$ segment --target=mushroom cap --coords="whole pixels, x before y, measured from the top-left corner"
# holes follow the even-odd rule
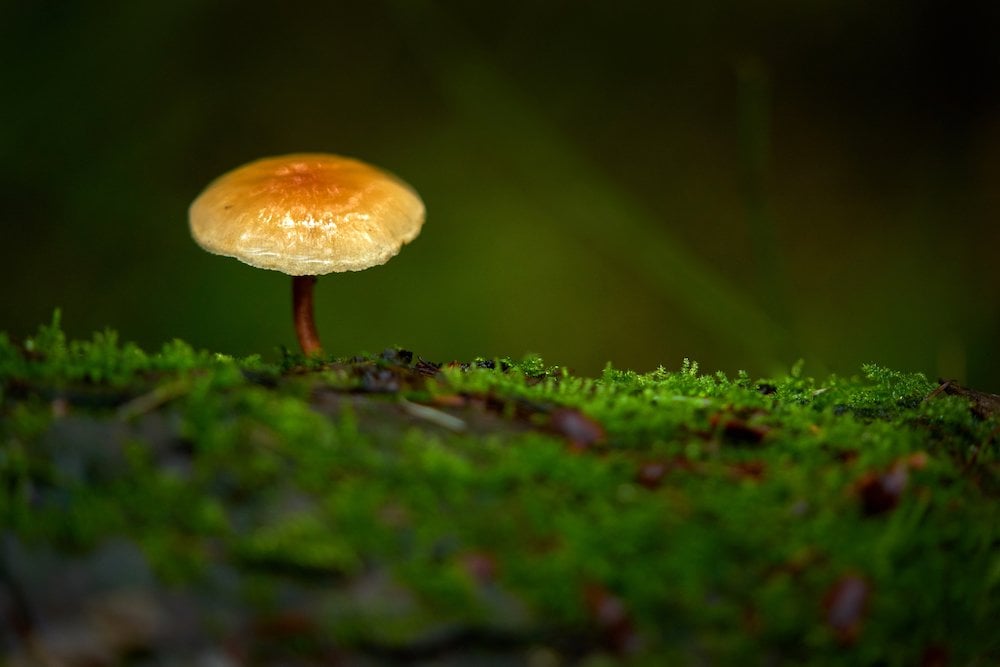
[[[206,251],[235,258],[254,267],[276,270],[292,275],[312,275],[361,270],[384,263],[419,234],[425,215],[424,203],[412,188],[394,176],[355,159],[328,154],[302,153],[260,159],[232,170],[215,179],[192,203],[188,214],[193,239]]]

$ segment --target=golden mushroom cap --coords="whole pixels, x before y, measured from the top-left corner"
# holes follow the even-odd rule
[[[291,275],[313,275],[360,270],[385,263],[419,234],[425,215],[425,206],[415,190],[392,175],[358,160],[329,154],[303,153],[259,159],[217,177],[193,202],[189,210],[190,229],[196,242],[208,252],[229,256],[255,267],[276,270]]]

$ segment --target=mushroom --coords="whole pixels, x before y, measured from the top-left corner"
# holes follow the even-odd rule
[[[302,153],[261,159],[229,171],[212,182],[191,204],[189,215],[191,233],[198,245],[212,253],[233,257],[251,266],[279,271],[293,276],[293,316],[299,344],[306,356],[322,353],[313,317],[313,290],[318,276],[334,272],[357,271],[385,263],[419,234],[425,215],[424,203],[412,188],[394,176],[355,159],[328,154]]]

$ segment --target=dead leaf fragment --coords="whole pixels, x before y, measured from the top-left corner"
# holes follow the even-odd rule
[[[639,648],[639,637],[636,632],[632,618],[622,600],[601,584],[591,584],[585,588],[585,599],[588,612],[591,618],[600,630],[606,644],[618,654],[623,655],[635,653]]]
[[[839,643],[846,645],[850,645],[856,642],[861,633],[864,615],[871,593],[870,586],[865,579],[857,575],[844,575],[833,585],[824,598],[823,603],[827,625],[833,630]]]
[[[550,415],[549,425],[552,430],[568,439],[573,449],[585,450],[594,445],[604,443],[606,436],[603,426],[592,418],[573,408],[557,408]]]

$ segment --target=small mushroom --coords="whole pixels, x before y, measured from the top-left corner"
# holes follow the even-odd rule
[[[307,356],[322,353],[313,317],[313,289],[318,276],[333,272],[356,271],[385,263],[419,234],[425,215],[424,203],[412,188],[394,176],[355,159],[326,154],[306,153],[266,158],[243,165],[217,178],[194,200],[189,211],[190,228],[195,241],[206,251],[235,258],[254,267],[280,271],[293,276],[293,317],[300,346]]]

